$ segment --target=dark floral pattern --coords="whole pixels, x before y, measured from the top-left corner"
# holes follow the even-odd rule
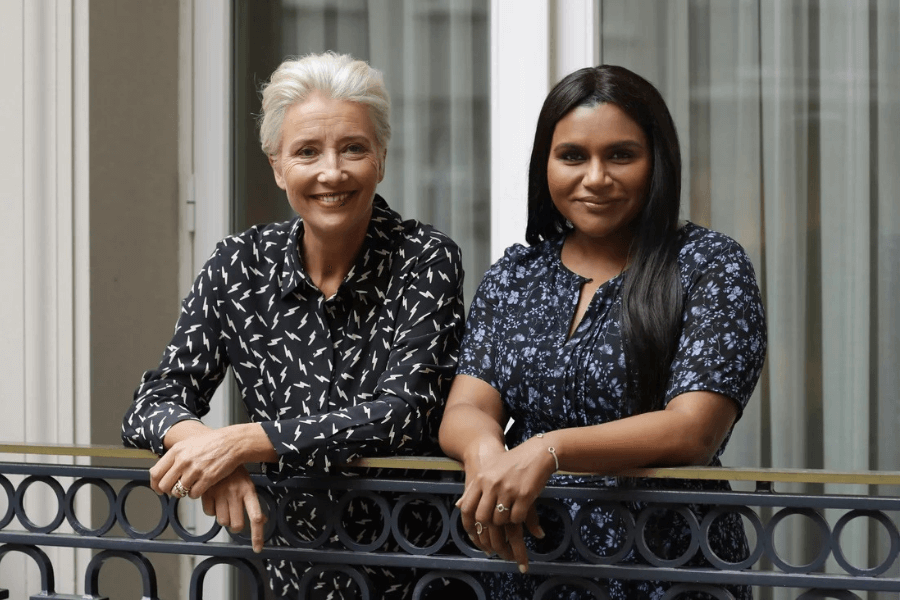
[[[629,416],[632,408],[625,395],[626,370],[620,328],[622,274],[600,286],[576,331],[568,336],[584,278],[568,270],[559,259],[563,238],[528,247],[514,245],[485,275],[471,307],[457,372],[481,379],[499,391],[513,423],[506,436],[510,448],[541,432],[604,423]],[[679,263],[684,296],[683,327],[664,402],[690,391],[712,391],[733,399],[742,413],[760,376],[766,349],[765,316],[754,271],[745,251],[731,238],[688,222],[681,228]],[[671,510],[654,515],[646,538],[655,555],[672,560],[683,553],[691,539],[686,522]],[[713,550],[724,560],[737,563],[749,554],[740,516],[732,514],[718,519],[709,533]],[[596,508],[584,535],[587,547],[597,555],[615,554],[624,536],[618,515]],[[606,487],[627,485],[671,489],[728,489],[727,482],[656,480],[621,480],[611,477],[556,476],[551,481],[552,486],[587,482]],[[542,578],[503,573],[485,576],[492,596],[509,600],[531,598]],[[668,587],[663,582],[604,581],[612,599],[659,598]],[[750,598],[750,588],[733,588],[736,598]],[[622,562],[642,562],[633,547]],[[707,565],[699,551],[687,564]],[[635,517],[646,507],[635,502],[628,505]],[[708,507],[692,506],[692,510],[702,519]],[[568,504],[573,517],[581,506],[571,499]],[[718,466],[727,438],[711,463]]]

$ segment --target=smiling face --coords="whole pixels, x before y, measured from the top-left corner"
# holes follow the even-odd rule
[[[614,242],[628,245],[633,235],[631,225],[643,206],[648,190],[652,167],[652,158],[646,137],[639,125],[617,106],[610,104],[600,104],[590,107],[576,107],[558,121],[553,134],[547,168],[548,185],[552,201],[561,214],[573,224],[574,230],[570,235],[574,241],[598,241],[604,243]]]
[[[293,105],[286,111],[281,131],[281,145],[277,153],[269,157],[277,185],[286,192],[290,205],[303,219],[306,234],[324,240],[337,238],[352,243],[362,241],[370,219],[376,186],[382,180],[386,150],[378,147],[375,132],[366,106],[355,102],[333,99],[316,90],[302,102]]]

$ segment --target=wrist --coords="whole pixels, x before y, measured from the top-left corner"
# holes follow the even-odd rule
[[[531,438],[538,447],[542,455],[542,462],[546,467],[548,471],[548,477],[560,470],[559,456],[557,450],[554,440],[555,436],[549,434],[539,433]]]
[[[490,461],[493,457],[506,451],[506,449],[502,441],[492,437],[483,437],[469,445],[462,458],[463,465],[479,465]]]

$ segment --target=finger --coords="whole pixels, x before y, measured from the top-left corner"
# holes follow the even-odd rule
[[[485,492],[481,496],[476,508],[474,508],[474,514],[475,520],[487,524],[493,524],[495,517],[497,500],[495,496],[489,492]]]
[[[215,503],[216,521],[223,527],[230,527],[231,522],[230,517],[229,502],[225,499],[220,497],[216,499]]]
[[[511,512],[509,504],[500,502],[495,504],[493,518],[493,524],[501,528],[511,522],[509,516]]]
[[[214,501],[210,495],[203,495],[201,498],[203,512],[208,516],[215,517],[216,515],[215,509],[215,505]]]
[[[493,526],[489,528],[490,550],[505,560],[513,560],[514,558],[506,538],[506,532],[504,527],[497,527]]]
[[[237,533],[243,530],[245,525],[244,518],[244,504],[240,501],[236,501],[232,498],[228,503],[230,515],[230,524],[229,528],[232,533]]]
[[[527,548],[524,541],[523,528],[521,524],[511,524],[506,526],[506,533],[510,550],[516,563],[519,565],[519,571],[523,574],[527,572],[528,566],[528,559]]]
[[[171,453],[167,453],[156,462],[153,467],[149,469],[150,475],[150,484],[152,489],[159,494],[167,494],[172,488],[164,489],[161,485],[161,481],[169,471],[174,458]]]
[[[525,518],[525,525],[531,534],[539,539],[543,539],[546,535],[540,524],[538,515],[536,505],[532,503]]]
[[[265,525],[267,520],[262,510],[255,490],[251,490],[246,495],[244,499],[244,506],[250,521],[251,531],[251,542],[254,552],[258,553],[262,551],[264,540],[264,533]]]

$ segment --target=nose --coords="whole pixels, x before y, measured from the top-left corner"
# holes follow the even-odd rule
[[[598,189],[610,184],[612,180],[607,167],[603,161],[599,159],[593,159],[588,163],[586,172],[583,181],[584,186],[590,189]]]
[[[317,178],[319,183],[328,184],[333,184],[342,182],[348,177],[347,173],[343,171],[340,156],[336,153],[327,153],[322,156],[321,169]]]

